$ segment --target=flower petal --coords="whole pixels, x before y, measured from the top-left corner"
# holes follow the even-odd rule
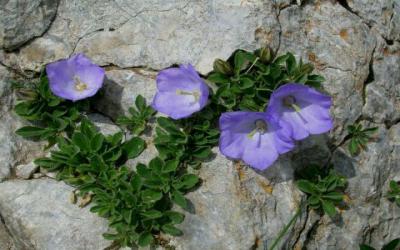
[[[201,109],[200,104],[196,102],[194,96],[179,96],[173,92],[158,92],[155,96],[151,105],[154,109],[169,116],[174,119],[179,119],[184,118],[189,116],[195,112]]]
[[[293,111],[291,112],[285,112],[280,115],[282,115],[280,123],[282,125],[286,124],[285,123],[290,125],[291,129],[292,138],[296,140],[301,140],[309,136],[309,130],[308,132],[307,127],[305,124],[306,122],[303,117],[300,116],[298,112]]]
[[[277,159],[279,155],[275,146],[275,139],[273,133],[267,133],[262,135],[258,133],[251,138],[253,139],[248,139],[248,141],[243,154],[243,161],[253,167],[260,170],[264,170],[273,164]]]
[[[307,129],[310,133],[311,134],[321,134],[327,132],[333,128],[333,122],[329,114],[329,110],[323,109],[322,107],[315,105],[309,105],[301,110],[300,112],[302,116],[307,121],[305,125],[306,125]]]

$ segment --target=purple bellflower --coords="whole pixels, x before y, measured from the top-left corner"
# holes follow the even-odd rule
[[[53,94],[64,99],[75,101],[87,98],[95,95],[102,86],[105,74],[105,70],[97,65],[92,63],[85,55],[79,53],[67,59],[61,60],[51,63],[46,66],[46,71],[49,81],[50,88]]]
[[[187,117],[203,108],[207,103],[209,92],[208,86],[205,83],[200,77],[192,65],[188,64],[189,65],[182,65],[178,68],[171,68],[163,70],[157,75],[157,92],[154,98],[151,106],[156,110],[169,116],[174,119],[179,119]]]
[[[220,150],[222,154],[230,158],[236,159],[240,159],[252,167],[260,170],[264,170],[274,163],[280,154],[290,151],[294,146],[293,142],[290,137],[290,127],[285,124],[279,125],[277,120],[271,116],[263,112],[250,112],[238,111],[234,112],[223,113],[220,118],[219,123],[221,132],[219,144]]]
[[[267,113],[280,120],[280,124],[285,123],[290,125],[292,133],[292,138],[296,140],[300,140],[305,138],[311,134],[319,134],[327,132],[333,128],[333,122],[329,112],[331,104],[331,97],[320,93],[314,89],[301,84],[289,83],[280,87],[272,93],[267,109]]]

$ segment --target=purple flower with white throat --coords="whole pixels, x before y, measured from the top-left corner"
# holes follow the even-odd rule
[[[67,59],[60,60],[46,65],[46,71],[50,88],[53,94],[64,99],[75,101],[87,98],[95,95],[102,86],[105,74],[105,70],[97,65],[92,63],[86,56],[80,53],[73,56]]]
[[[174,119],[179,119],[187,117],[203,108],[207,103],[209,92],[208,86],[205,83],[200,77],[192,65],[188,64],[189,65],[182,65],[178,68],[171,68],[163,70],[157,75],[157,92],[153,100],[152,105],[153,108],[158,111],[165,114]]]
[[[331,104],[331,97],[324,95],[312,88],[301,84],[289,83],[280,87],[272,93],[267,109],[267,113],[279,119],[281,124],[285,123],[290,125],[292,132],[292,138],[296,140],[300,140],[305,138],[311,134],[319,134],[327,132],[333,128],[333,122],[329,112]]]
[[[266,169],[276,161],[279,155],[290,151],[294,146],[293,142],[290,137],[290,127],[284,124],[279,125],[277,120],[271,116],[263,112],[250,112],[238,111],[223,113],[220,118],[219,123],[221,132],[219,146],[221,153],[226,156],[233,159],[240,159],[252,167],[261,170]]]

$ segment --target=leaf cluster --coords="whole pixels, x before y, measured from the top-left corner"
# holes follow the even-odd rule
[[[136,172],[131,172],[125,169],[108,171],[106,175],[100,176],[99,181],[104,183],[102,188],[94,192],[94,201],[96,205],[91,208],[91,212],[97,212],[100,216],[107,217],[110,221],[110,227],[112,230],[104,235],[105,239],[117,241],[120,246],[145,246],[151,244],[154,240],[154,235],[163,232],[175,236],[179,236],[184,233],[175,226],[182,223],[185,215],[172,209],[174,203],[182,207],[187,208],[187,202],[183,195],[188,190],[194,187],[199,181],[197,176],[189,174],[178,174],[177,170],[178,166],[178,161],[170,161],[164,162],[159,158],[155,158],[149,163],[149,167],[138,163]],[[114,172],[120,172],[119,176],[114,179],[114,183],[109,181]]]
[[[343,201],[344,197],[344,190],[347,180],[343,177],[338,175],[335,171],[331,169],[326,176],[318,176],[318,178],[302,179],[297,181],[297,186],[300,190],[308,195],[307,201],[307,205],[312,209],[318,210],[322,209],[322,211],[332,217],[335,216],[336,212],[335,205],[339,205]]]
[[[80,112],[88,109],[89,104],[88,101],[70,102],[53,95],[50,90],[47,77],[45,76],[40,76],[39,82],[35,82],[23,85],[16,85],[13,87],[17,90],[17,94],[19,97],[19,101],[15,107],[15,112],[23,118],[33,123],[33,125],[20,128],[15,132],[19,135],[25,138],[44,140],[48,140],[50,145],[55,144],[55,138],[63,132],[72,133],[75,127],[75,125],[81,117]]]
[[[397,238],[384,245],[381,249],[382,250],[398,250],[400,246],[400,238]],[[360,246],[360,250],[374,250],[376,249],[368,245],[364,244],[363,244],[361,245]]]
[[[215,118],[211,115],[210,119],[207,119],[207,109],[190,118],[176,122],[169,118],[161,117],[157,118],[156,136],[154,140],[154,143],[162,159],[177,159],[185,165],[188,165],[195,168],[200,166],[201,162],[208,159],[212,154],[212,148],[218,144],[219,132],[215,124],[216,122]]]
[[[74,185],[81,189],[87,185],[95,183],[98,176],[103,172],[119,167],[129,159],[134,158],[140,154],[145,149],[145,143],[141,138],[135,137],[127,141],[123,142],[123,134],[120,132],[109,136],[105,136],[97,131],[93,124],[88,119],[83,119],[80,126],[75,130],[70,138],[57,137],[57,150],[51,151],[51,156],[37,159],[35,161],[36,164],[51,171],[58,171],[57,178],[65,181],[70,184]]]
[[[135,103],[135,107],[133,107],[129,108],[129,110],[130,116],[122,116],[117,119],[117,124],[125,126],[135,135],[139,135],[146,129],[146,125],[148,122],[154,115],[156,113],[154,109],[146,104],[146,101],[144,97],[140,95],[139,94],[136,98]]]
[[[390,184],[390,189],[387,194],[387,198],[396,202],[397,205],[400,206],[400,184],[393,180],[391,180],[389,186]]]
[[[360,153],[361,150],[366,148],[366,144],[372,139],[373,139],[372,135],[377,132],[378,128],[376,127],[363,129],[362,125],[360,124],[355,124],[353,125],[349,125],[347,129],[348,131],[348,136],[350,139],[350,143],[349,141],[348,148],[349,150],[352,155],[356,155]]]
[[[292,53],[289,53],[275,58],[271,49],[267,48],[263,48],[252,52],[237,50],[226,62],[218,58],[214,63],[214,70],[208,75],[207,79],[218,87],[213,97],[215,101],[223,106],[228,110],[241,110],[264,111],[270,97],[273,91],[283,84],[291,82],[301,83],[318,88],[325,79],[321,75],[311,74],[314,68],[312,64],[302,62],[301,59],[298,63]]]
[[[36,164],[51,171],[57,171],[57,178],[77,187],[80,196],[84,197],[89,195],[94,205],[90,210],[109,220],[110,232],[103,235],[106,239],[115,241],[121,246],[145,246],[151,244],[154,240],[154,235],[162,232],[176,236],[182,235],[182,231],[175,226],[183,221],[185,215],[172,210],[173,203],[187,209],[187,201],[183,195],[199,183],[199,178],[195,175],[187,173],[185,169],[180,167],[179,161],[175,159],[165,161],[157,157],[150,161],[149,165],[138,164],[134,172],[123,165],[129,159],[137,157],[145,148],[145,142],[137,136],[127,141],[123,141],[122,132],[109,136],[105,136],[98,132],[90,121],[84,119],[81,124],[72,135],[71,139],[61,137],[57,140],[58,150],[52,151],[50,157],[40,158],[35,161]]]

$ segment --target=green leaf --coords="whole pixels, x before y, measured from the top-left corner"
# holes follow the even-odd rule
[[[359,151],[359,145],[355,139],[351,139],[349,144],[348,146],[349,152],[350,150],[351,155],[356,155]]]
[[[122,149],[123,153],[126,155],[128,159],[131,159],[137,157],[144,150],[145,146],[145,141],[142,139],[138,137],[134,137],[128,141],[124,143],[123,142]]]
[[[90,142],[88,138],[83,134],[79,132],[77,132],[73,134],[72,138],[72,142],[82,150],[82,151],[89,152],[91,148],[90,146]]]
[[[39,137],[43,135],[48,132],[48,130],[44,128],[37,127],[31,126],[26,126],[19,129],[15,132],[16,134],[26,138],[37,137]]]
[[[398,238],[393,240],[387,244],[383,246],[382,250],[398,250],[400,246],[400,238]]]
[[[179,229],[172,225],[168,224],[161,226],[162,231],[173,236],[179,236],[183,235],[183,232]]]
[[[156,172],[157,173],[161,173],[161,171],[164,165],[164,161],[161,158],[157,157],[153,159],[149,162],[149,168]]]
[[[119,239],[119,235],[117,234],[104,233],[103,236],[106,240],[114,241],[115,240]]]
[[[316,192],[316,188],[314,184],[307,180],[300,180],[296,182],[297,186],[302,192],[310,194],[315,194]]]
[[[174,203],[178,205],[184,209],[187,209],[188,207],[188,205],[186,199],[181,192],[175,190],[175,191],[172,192],[172,199]]]
[[[127,210],[123,210],[122,213],[123,217],[126,222],[126,223],[130,224],[132,220],[133,210],[129,209],[125,209]]]
[[[400,187],[399,183],[398,185],[396,181],[392,180],[391,180],[389,185],[391,190],[391,191],[395,192],[399,192],[400,194]]]
[[[286,61],[286,67],[289,74],[292,74],[293,73],[297,66],[296,65],[296,60],[292,53],[287,53],[288,57]]]
[[[41,167],[48,168],[54,167],[56,164],[53,159],[47,158],[39,158],[35,160],[34,159],[34,163],[39,166]]]
[[[188,189],[193,188],[199,181],[199,177],[193,174],[187,174],[183,176],[180,181],[179,186],[184,187],[182,188]]]
[[[248,66],[249,62],[244,51],[239,50],[239,51],[236,52],[234,56],[234,71],[236,75],[240,73],[239,72],[243,70]]]
[[[133,189],[135,192],[139,191],[142,185],[142,181],[140,176],[137,174],[135,174],[132,179],[131,181],[131,185]]]
[[[140,213],[148,219],[156,219],[162,217],[163,215],[160,211],[156,210],[150,210]]]
[[[141,192],[142,197],[143,201],[143,202],[148,203],[152,203],[157,201],[161,199],[162,197],[162,193],[158,191],[150,190],[145,190]]]
[[[138,110],[139,111],[143,112],[146,108],[146,101],[144,97],[140,95],[139,95],[136,97],[135,104]]]
[[[162,170],[163,173],[168,173],[176,171],[177,168],[179,164],[179,160],[178,159],[174,159],[174,160],[167,161],[164,166]]]
[[[332,192],[328,193],[321,196],[325,199],[329,199],[335,201],[342,201],[344,196],[344,195],[338,192]]]
[[[227,76],[223,74],[216,72],[214,72],[210,74],[207,78],[207,80],[208,80],[214,83],[218,84],[222,84],[230,82],[230,78]]]
[[[153,240],[153,237],[151,233],[147,232],[142,232],[144,233],[140,234],[138,242],[139,246],[144,247],[150,245],[150,244]]]
[[[326,213],[331,217],[335,216],[336,214],[336,210],[334,204],[330,201],[326,200],[322,200],[322,207],[325,213]]]
[[[312,195],[308,198],[308,203],[313,206],[318,206],[320,202],[320,200],[318,196]]]
[[[91,143],[91,147],[92,151],[96,152],[100,150],[103,144],[104,138],[104,137],[101,133],[97,134],[92,138]]]
[[[185,217],[184,214],[174,211],[168,211],[163,214],[166,215],[172,222],[172,224],[178,224],[182,223]]]
[[[205,148],[200,148],[196,150],[193,152],[193,156],[199,159],[204,159],[208,158],[211,154],[212,153],[211,148],[207,147]]]

